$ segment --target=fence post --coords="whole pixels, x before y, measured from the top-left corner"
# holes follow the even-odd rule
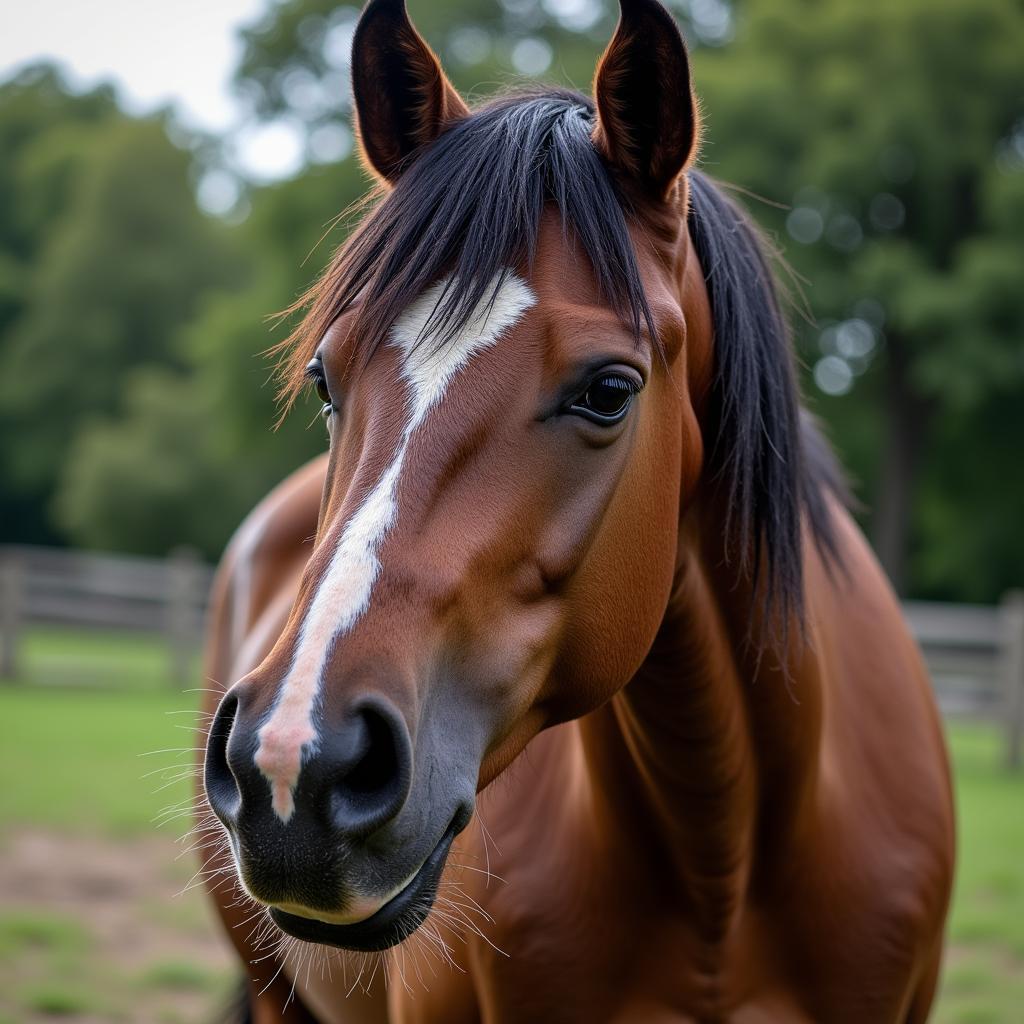
[[[18,654],[21,622],[22,582],[21,565],[16,555],[9,551],[0,554],[0,679],[11,681],[17,677],[19,662]]]
[[[197,648],[201,619],[203,598],[201,578],[201,563],[196,550],[183,546],[174,549],[170,554],[167,564],[167,637],[170,662],[170,678],[180,688],[187,686],[192,677],[193,659]]]
[[[1002,641],[1000,659],[1005,698],[1007,735],[1007,764],[1010,769],[1020,769],[1024,744],[1024,591],[1015,590],[1006,594],[1001,604]]]

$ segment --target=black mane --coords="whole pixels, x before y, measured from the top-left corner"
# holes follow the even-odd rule
[[[395,318],[426,289],[448,276],[451,284],[425,330],[441,345],[450,340],[482,300],[496,295],[508,268],[522,262],[532,266],[543,209],[551,201],[559,208],[566,234],[579,244],[593,268],[600,294],[630,326],[638,343],[644,326],[658,344],[627,227],[627,208],[590,139],[595,107],[587,97],[565,90],[516,93],[498,98],[453,125],[412,159],[397,181],[343,247],[338,257],[304,300],[309,307],[308,319],[282,348],[309,345],[311,332],[322,332],[359,297],[360,312],[354,333],[367,356],[384,338]],[[296,384],[297,357],[292,351],[287,368],[286,385]]]
[[[801,527],[805,517],[818,548],[833,561],[838,560],[834,529],[825,494],[830,490],[845,500],[845,486],[834,458],[810,417],[800,406],[791,341],[763,240],[747,216],[705,174],[690,171],[689,229],[706,282],[713,317],[715,370],[712,407],[718,420],[707,433],[712,439],[707,469],[724,490],[728,512],[725,527],[730,549],[742,570],[760,578],[765,610],[802,613],[803,584]]]
[[[309,312],[286,343],[285,394],[294,394],[310,356],[331,323],[350,307],[358,310],[352,332],[367,355],[383,340],[396,317],[426,289],[447,275],[450,285],[426,329],[442,344],[458,331],[481,301],[494,296],[508,267],[533,262],[543,209],[551,202],[560,210],[564,231],[587,254],[600,292],[640,342],[645,328],[653,344],[659,345],[627,225],[633,213],[591,142],[595,105],[586,97],[569,91],[551,90],[499,97],[452,126],[414,158],[302,302]],[[765,608],[783,614],[802,611],[801,525],[805,518],[822,549],[835,549],[823,489],[838,480],[801,422],[791,346],[761,242],[747,219],[705,175],[691,170],[689,228],[708,284],[715,334],[715,397],[708,470],[728,498],[728,547],[741,571],[758,577]]]

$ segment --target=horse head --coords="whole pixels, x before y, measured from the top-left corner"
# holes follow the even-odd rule
[[[681,513],[696,493],[705,461],[704,422],[713,376],[711,312],[687,220],[689,175],[699,130],[686,49],[674,21],[655,0],[622,0],[619,26],[596,70],[594,102],[559,90],[503,96],[470,113],[398,0],[370,0],[354,37],[353,82],[362,154],[381,182],[381,198],[311,292],[307,317],[290,342],[286,373],[292,392],[308,382],[322,399],[331,452],[315,543],[288,624],[267,658],[226,693],[211,729],[205,766],[208,798],[230,838],[239,876],[284,931],[301,938],[356,949],[384,949],[411,933],[427,915],[454,836],[471,820],[476,793],[494,780],[542,729],[591,712],[626,685],[649,654],[676,578]]]

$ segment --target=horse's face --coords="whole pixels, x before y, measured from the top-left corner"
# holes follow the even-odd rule
[[[329,415],[332,453],[317,544],[285,649],[291,658],[302,629],[311,635],[310,661],[323,660],[322,696],[327,710],[337,701],[341,715],[366,686],[377,690],[399,709],[413,743],[413,786],[431,776],[460,779],[459,795],[467,801],[510,762],[539,728],[592,711],[627,682],[646,655],[665,608],[678,533],[680,462],[691,483],[699,470],[701,447],[685,380],[674,372],[686,329],[676,287],[654,257],[640,260],[665,359],[648,343],[639,344],[597,293],[588,267],[566,247],[556,213],[541,228],[538,258],[528,279],[513,272],[500,289],[489,317],[484,311],[438,352],[418,333],[438,298],[432,290],[405,312],[364,370],[346,371],[352,341],[345,316],[330,329],[317,353],[337,411]],[[322,634],[338,634],[326,659]],[[447,822],[457,808],[438,808]]]
[[[541,728],[594,710],[628,682],[648,653],[664,611],[672,581],[681,505],[701,470],[701,442],[691,398],[706,371],[708,344],[699,273],[686,274],[688,243],[677,197],[657,206],[659,221],[634,232],[636,258],[662,351],[636,338],[598,292],[590,264],[567,242],[557,212],[543,213],[532,266],[510,267],[491,302],[484,301],[452,337],[438,344],[429,331],[441,284],[425,291],[403,311],[368,360],[355,359],[357,307],[335,320],[316,350],[310,371],[327,402],[331,453],[317,537],[288,626],[266,662],[229,692],[212,730],[206,779],[211,802],[229,829],[243,880],[284,929],[303,938],[357,948],[384,948],[410,933],[426,916],[453,837],[470,819],[476,793],[506,767]],[[363,123],[364,143],[373,159],[374,136]],[[680,282],[698,282],[693,296]]]

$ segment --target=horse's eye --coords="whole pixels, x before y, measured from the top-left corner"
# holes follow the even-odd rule
[[[311,383],[318,396],[325,404],[325,411],[333,404],[327,385],[323,364],[320,357],[316,356],[306,365],[305,376]]]
[[[606,373],[594,379],[588,386],[586,390],[570,407],[571,412],[581,415],[600,425],[614,425],[624,418],[638,389],[637,384],[632,380],[620,374],[614,373]]]

